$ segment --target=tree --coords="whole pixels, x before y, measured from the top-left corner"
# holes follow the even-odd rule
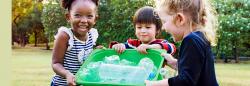
[[[25,38],[27,35],[26,31],[29,31],[29,27],[30,25],[28,23],[29,14],[32,10],[32,0],[13,0],[12,3],[12,45],[14,44],[14,40],[15,41],[21,44],[21,46],[25,46]],[[27,24],[25,25],[22,24]]]
[[[43,8],[42,2],[37,0],[37,1],[34,2],[34,7],[32,13],[31,11],[31,15],[32,19],[31,17],[32,25],[33,25],[31,34],[34,33],[34,42],[35,46],[34,44],[35,48],[37,45],[38,39],[37,41],[38,37],[43,38],[42,35],[44,31],[43,32],[44,28],[43,25],[41,21],[42,6]]]
[[[46,49],[49,49],[49,47],[48,43],[50,42],[55,38],[53,38],[56,32],[57,32],[57,28],[61,27],[62,26],[67,26],[67,22],[66,20],[63,12],[64,12],[60,7],[60,5],[58,1],[49,1],[49,3],[45,4],[43,9],[42,16],[42,22],[44,26],[45,33],[44,33],[47,39],[46,42]]]
[[[142,7],[147,5],[150,6],[154,5],[152,0],[112,0],[100,0],[100,4],[98,12],[99,12],[99,18],[97,21],[97,23],[95,28],[97,28],[100,35],[98,39],[98,43],[100,44],[107,45],[110,41],[114,41],[125,42],[129,37],[134,38],[135,38],[134,31],[134,27],[132,21],[132,17],[138,8]],[[118,32],[122,32],[122,34],[116,33]]]
[[[13,46],[14,42],[18,42],[23,48],[29,41],[30,34],[35,34],[35,47],[37,44],[37,39],[38,37],[43,38],[42,35],[40,35],[43,30],[43,26],[41,22],[41,17],[42,5],[41,0],[24,0],[20,1],[16,0],[13,0],[12,5],[13,3],[12,12],[13,12],[12,19],[12,44]]]
[[[248,0],[215,0],[216,2],[214,3],[216,7],[217,11],[219,15],[219,25],[220,23],[218,34],[219,34],[218,43],[216,50],[217,52],[217,56],[224,53],[228,56],[232,55],[236,62],[239,62],[238,55],[238,54],[243,55],[250,55],[244,52],[250,52],[249,50],[250,40],[249,42],[250,23],[250,1]],[[248,45],[249,46],[245,46],[244,44]],[[241,52],[238,51],[240,50]]]

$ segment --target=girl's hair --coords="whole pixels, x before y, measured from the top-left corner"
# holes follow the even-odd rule
[[[189,24],[193,25],[194,24],[198,26],[198,27],[196,30],[203,32],[206,38],[211,44],[212,45],[216,45],[216,33],[218,25],[216,12],[214,8],[211,5],[209,0],[161,0],[156,6],[161,9],[164,8],[165,8],[168,14],[173,15],[179,12],[181,12],[189,17],[191,23]],[[155,1],[157,2],[159,0]]]
[[[77,0],[61,0],[61,7],[69,11],[70,11],[72,3]],[[88,1],[92,1],[97,7],[98,5],[99,0],[90,0]]]
[[[136,23],[152,24],[150,23],[152,23],[156,25],[156,32],[160,31],[162,26],[162,23],[158,15],[154,9],[153,7],[152,7],[147,6],[143,7],[137,10],[134,16],[133,17],[133,23],[135,27]]]

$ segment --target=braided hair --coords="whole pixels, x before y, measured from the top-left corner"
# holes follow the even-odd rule
[[[61,0],[61,7],[69,11],[70,11],[72,3],[77,0]],[[100,4],[98,4],[99,0],[88,0],[92,2],[97,6]]]

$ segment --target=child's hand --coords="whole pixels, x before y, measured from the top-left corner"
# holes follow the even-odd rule
[[[76,86],[75,80],[75,76],[71,73],[69,71],[66,75],[67,82],[68,86]]]
[[[97,47],[96,45],[96,49],[105,49],[107,48],[102,45],[98,45]]]
[[[168,83],[168,79],[162,79],[164,80],[156,81],[150,81],[146,80],[145,82],[146,86],[169,86]]]
[[[126,48],[124,44],[120,43],[121,44],[116,44],[111,47],[116,50],[118,53],[122,53]]]
[[[147,50],[149,47],[149,45],[147,44],[142,44],[137,47],[137,51],[144,54],[147,54],[146,48]]]
[[[167,64],[171,66],[170,67],[176,70],[177,68],[177,59],[176,59],[170,54],[165,53],[161,53],[161,57],[162,56],[167,60]]]

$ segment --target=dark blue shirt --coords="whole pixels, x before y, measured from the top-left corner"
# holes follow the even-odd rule
[[[178,64],[178,75],[175,77],[173,77],[168,80],[169,86],[218,86],[218,84],[216,78],[214,64],[214,60],[211,49],[210,42],[207,41],[202,32],[198,31],[191,33],[183,39],[182,43],[181,43],[179,55]]]

